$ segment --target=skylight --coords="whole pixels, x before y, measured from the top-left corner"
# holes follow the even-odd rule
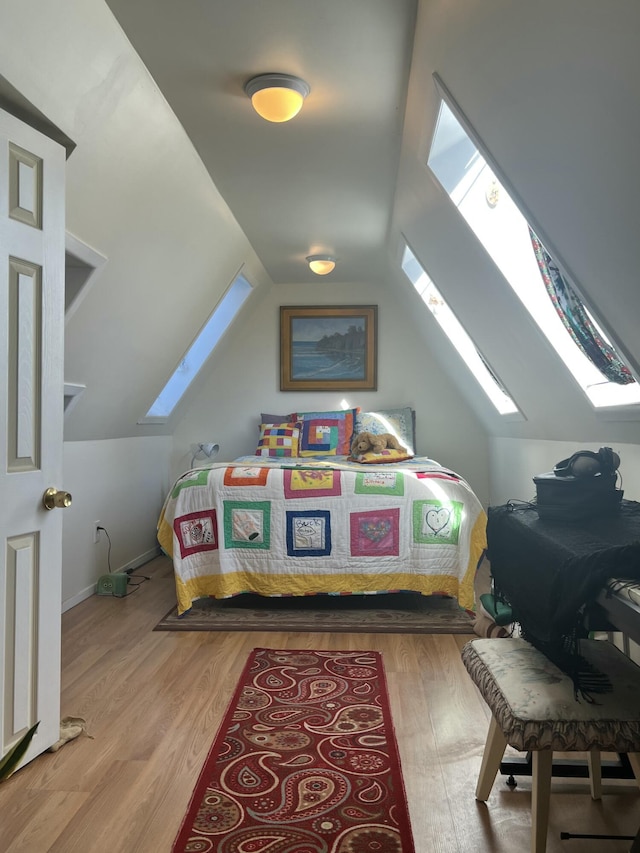
[[[599,407],[628,405],[640,402],[640,386],[634,381],[624,385],[609,381],[581,350],[565,328],[546,290],[532,247],[528,223],[447,103],[443,99],[428,161],[428,165],[474,232],[594,406]]]
[[[236,315],[251,292],[252,285],[240,274],[235,279],[196,338],[171,377],[147,413],[143,422],[150,420],[155,422],[166,420],[171,414],[193,380],[215,348],[224,333],[228,329]]]
[[[405,244],[402,260],[402,268],[418,293],[473,374],[499,413],[503,415],[517,413],[518,408],[492,372],[467,333],[448,306],[440,293],[410,248]]]

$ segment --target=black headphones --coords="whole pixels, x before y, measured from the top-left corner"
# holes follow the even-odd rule
[[[620,462],[620,456],[609,447],[602,447],[596,452],[584,450],[576,452],[572,456],[557,463],[554,469],[554,474],[559,477],[577,477],[594,476],[600,474],[611,475],[618,469]]]

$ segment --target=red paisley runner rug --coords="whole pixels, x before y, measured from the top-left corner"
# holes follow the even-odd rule
[[[173,849],[175,853],[410,853],[414,850],[381,656],[376,652],[304,651],[253,649],[201,774]]]

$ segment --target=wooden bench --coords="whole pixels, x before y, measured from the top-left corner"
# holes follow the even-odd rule
[[[548,825],[553,752],[586,752],[590,760],[591,793],[594,798],[600,798],[600,752],[627,754],[637,780],[640,780],[640,668],[608,641],[582,640],[579,645],[582,656],[598,671],[607,675],[613,688],[608,692],[593,694],[595,703],[576,698],[572,680],[531,644],[520,638],[472,639],[462,650],[463,663],[491,710],[492,717],[476,789],[476,799],[484,801],[488,800],[507,745],[532,754],[532,853],[545,853]]]

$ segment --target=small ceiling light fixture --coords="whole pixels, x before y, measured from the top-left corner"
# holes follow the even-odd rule
[[[316,275],[326,275],[332,272],[336,265],[336,258],[328,255],[318,254],[314,255],[311,255],[306,258],[310,268]]]
[[[250,99],[256,112],[267,121],[276,122],[285,122],[297,115],[301,108],[304,100],[310,91],[309,85],[301,79],[290,75],[278,73],[268,73],[253,77],[244,85],[244,91]]]

